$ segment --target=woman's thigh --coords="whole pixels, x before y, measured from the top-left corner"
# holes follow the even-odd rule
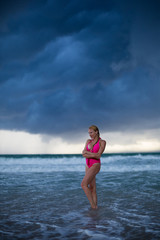
[[[91,183],[94,179],[97,173],[98,173],[100,169],[100,165],[101,164],[97,163],[95,164],[90,168],[86,169],[86,174],[83,180],[87,185]]]
[[[95,176],[92,181],[91,181],[89,185],[90,185],[90,189],[96,191],[96,176]]]
[[[86,174],[89,169],[90,168],[86,165],[85,172],[85,176]]]

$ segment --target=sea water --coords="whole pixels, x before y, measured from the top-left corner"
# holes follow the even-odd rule
[[[151,153],[147,154],[104,154],[101,158],[101,170],[96,178],[97,185],[98,205],[98,210],[92,210],[86,197],[80,185],[84,176],[85,168],[85,159],[80,155],[0,155],[0,201],[1,205],[0,212],[0,239],[12,240],[17,239],[85,239],[98,239],[115,240],[126,239],[130,240],[135,239],[139,240],[160,239],[160,153]]]

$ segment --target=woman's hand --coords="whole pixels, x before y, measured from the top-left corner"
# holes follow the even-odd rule
[[[84,156],[82,157],[89,158],[87,157],[89,152],[87,150],[83,150],[82,155]]]
[[[82,154],[84,156],[82,157],[88,158],[90,158],[99,159],[101,155],[102,154],[90,152],[86,150],[84,150]]]
[[[91,152],[90,152],[86,150],[85,149],[82,153],[83,157],[86,158],[91,158]]]

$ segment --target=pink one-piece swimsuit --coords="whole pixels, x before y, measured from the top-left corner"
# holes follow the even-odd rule
[[[89,151],[95,153],[97,153],[99,151],[100,145],[99,146],[100,137],[98,141],[96,144],[95,144],[92,150],[88,148],[88,146],[91,142],[92,140],[88,143],[86,148],[88,152]],[[100,163],[101,165],[101,163],[100,159],[98,159],[86,158],[86,163],[89,168],[94,164],[96,163]]]

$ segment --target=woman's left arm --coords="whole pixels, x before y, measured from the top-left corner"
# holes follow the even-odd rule
[[[106,145],[106,141],[104,140],[100,140],[100,148],[98,152],[97,153],[93,153],[88,151],[84,151],[83,153],[83,157],[87,158],[91,158],[100,159],[101,156],[105,149]]]

